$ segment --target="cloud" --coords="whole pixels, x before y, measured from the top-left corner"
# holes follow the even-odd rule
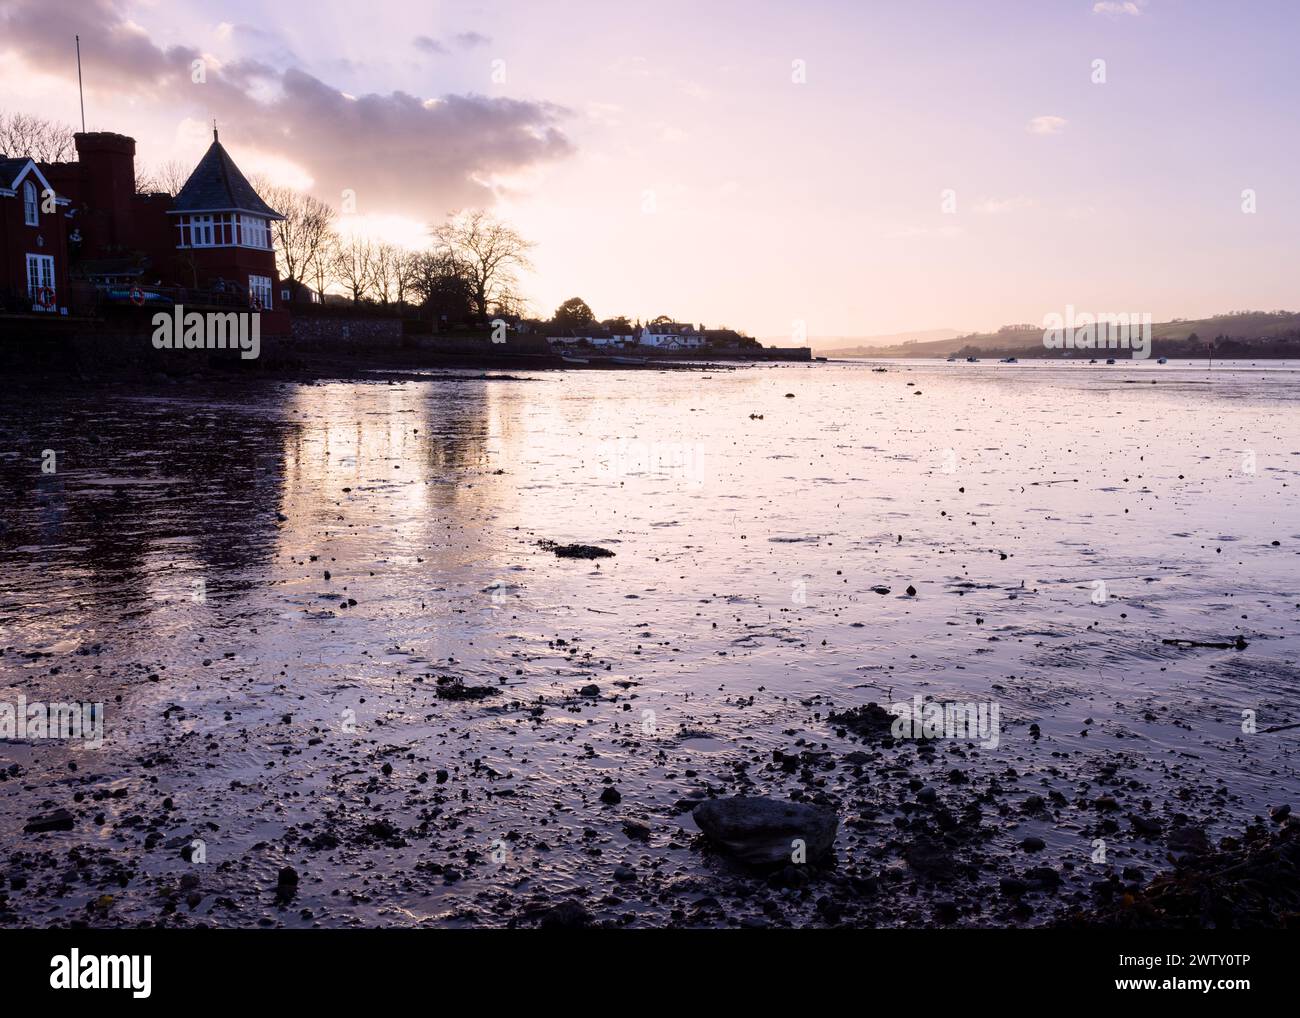
[[[467,50],[487,45],[492,41],[490,37],[476,31],[468,31],[452,35],[452,41],[460,49]],[[446,43],[426,35],[419,35],[413,41],[413,45],[424,52],[439,55],[448,55],[451,51]]]
[[[1139,16],[1142,12],[1137,2],[1115,2],[1115,0],[1101,0],[1094,4],[1092,10],[1094,14],[1101,14]]]
[[[1044,115],[1032,118],[1026,128],[1030,133],[1042,135],[1060,134],[1068,121],[1063,117],[1052,115]]]
[[[426,35],[419,35],[413,41],[413,45],[418,49],[424,52],[439,54],[446,54],[449,52],[443,43]]]
[[[559,125],[570,113],[556,104],[468,94],[425,98],[401,92],[350,96],[309,73],[248,58],[223,64],[188,46],[159,47],[144,29],[128,19],[125,0],[8,0],[0,10],[0,54],[10,51],[19,63],[75,79],[75,66],[68,58],[67,38],[80,32],[87,87],[118,100],[122,120],[101,125],[130,135],[136,127],[128,111],[148,104],[181,118],[218,119],[227,145],[247,146],[301,165],[316,182],[316,194],[335,203],[344,189],[355,190],[358,210],[440,219],[451,208],[491,204],[496,179],[517,178],[542,164],[568,156],[574,150]],[[191,83],[191,63],[206,60],[206,83]]]

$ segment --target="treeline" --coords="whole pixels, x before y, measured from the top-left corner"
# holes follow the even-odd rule
[[[428,248],[415,250],[336,229],[336,208],[308,194],[288,188],[253,183],[266,202],[285,217],[272,225],[278,269],[285,286],[293,290],[307,285],[324,302],[333,294],[359,306],[365,304],[391,310],[419,310],[424,316],[450,324],[486,321],[493,317],[518,315],[525,304],[518,290],[518,272],[531,267],[527,253],[533,246],[508,225],[482,209],[454,213],[442,224],[431,228]]]

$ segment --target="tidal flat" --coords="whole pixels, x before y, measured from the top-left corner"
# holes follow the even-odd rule
[[[979,365],[898,362],[739,366],[728,370],[472,373],[312,383],[207,381],[9,391],[0,419],[0,699],[103,704],[103,745],[50,737],[0,739],[0,926],[1036,926],[1110,909],[1180,862],[1210,856],[1252,828],[1277,833],[1300,792],[1300,367],[1288,363]],[[831,809],[839,821],[831,850],[813,860],[754,869],[700,833],[692,812],[701,801],[764,795]],[[996,708],[997,738],[895,738],[866,708],[918,702]]]

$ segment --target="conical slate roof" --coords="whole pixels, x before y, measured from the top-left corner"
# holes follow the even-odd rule
[[[185,212],[241,211],[274,219],[284,219],[261,199],[220,143],[215,130],[213,142],[172,203],[171,212]]]

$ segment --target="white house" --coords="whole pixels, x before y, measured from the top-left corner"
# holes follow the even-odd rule
[[[571,345],[584,343],[593,347],[619,347],[635,344],[635,337],[631,335],[620,335],[590,332],[592,333],[548,337],[548,342],[552,345]]]
[[[650,346],[662,349],[674,350],[699,348],[704,345],[704,334],[702,326],[698,329],[691,324],[675,323],[656,323],[644,326],[638,341],[640,345]]]

